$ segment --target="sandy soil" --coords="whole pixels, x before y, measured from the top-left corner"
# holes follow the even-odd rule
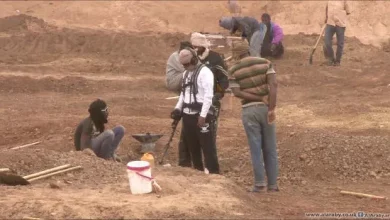
[[[250,195],[244,190],[252,184],[252,171],[246,138],[241,122],[239,100],[233,98],[233,108],[224,110],[221,115],[217,142],[222,175],[217,176],[177,167],[177,155],[178,131],[166,159],[173,167],[167,168],[159,167],[154,170],[156,178],[163,189],[162,193],[139,196],[130,195],[124,164],[141,156],[136,152],[140,145],[130,134],[150,132],[165,134],[156,145],[156,157],[160,157],[169,135],[171,121],[168,116],[176,101],[163,99],[175,95],[164,88],[165,62],[191,28],[186,22],[169,24],[171,29],[164,31],[152,24],[156,16],[141,22],[117,23],[128,26],[113,25],[110,15],[120,13],[128,5],[127,12],[133,16],[142,13],[158,14],[154,2],[141,2],[151,7],[142,8],[140,2],[90,2],[90,8],[80,2],[43,2],[4,2],[3,17],[11,8],[27,14],[0,19],[0,96],[2,102],[0,109],[0,167],[8,167],[22,176],[67,163],[83,166],[82,170],[36,182],[29,186],[0,186],[0,218],[148,218],[304,218],[307,212],[354,212],[359,211],[388,213],[389,201],[363,199],[340,195],[340,189],[390,197],[390,170],[388,166],[390,159],[389,133],[390,129],[390,77],[388,73],[390,54],[388,45],[381,48],[365,45],[358,38],[347,38],[342,67],[329,67],[320,65],[323,60],[321,48],[316,51],[313,65],[308,64],[309,51],[319,35],[294,34],[285,37],[286,53],[283,59],[274,61],[279,83],[277,118],[278,149],[280,164],[280,193]],[[86,116],[89,103],[97,97],[105,99],[111,108],[109,127],[120,124],[126,127],[126,135],[118,152],[124,163],[104,161],[87,154],[73,151],[73,131],[78,122]],[[10,147],[35,142],[43,143],[25,149],[9,150]],[[223,2],[212,5],[203,10],[223,10]],[[275,2],[267,6],[272,13],[273,7],[285,7],[286,2]],[[100,23],[103,18],[91,15],[107,12],[105,26]],[[204,13],[204,19],[215,19],[216,13],[212,15]],[[178,16],[179,12],[176,7],[169,16]],[[82,19],[94,8],[87,20]],[[369,2],[354,2],[359,5]]]

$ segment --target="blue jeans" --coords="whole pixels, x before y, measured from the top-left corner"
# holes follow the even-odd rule
[[[113,155],[118,147],[120,142],[124,136],[125,128],[122,126],[117,126],[110,130],[106,130],[93,139],[92,137],[92,149],[98,157],[104,158],[105,159],[109,159],[113,157]]]
[[[267,27],[266,25],[261,23],[260,26],[260,30],[255,31],[251,37],[249,44],[249,51],[251,56],[257,57],[261,57],[261,50],[264,38],[267,31]]]
[[[260,104],[258,105],[244,107],[242,111],[242,120],[244,128],[246,132],[250,150],[253,169],[255,184],[255,186],[268,186],[268,189],[277,189],[278,163],[278,158],[276,148],[276,137],[275,124],[268,124],[268,106]],[[268,184],[265,183],[265,173],[266,171],[267,179]],[[265,166],[265,172],[264,171],[264,164]]]
[[[324,49],[324,54],[326,58],[332,62],[335,62],[340,63],[342,57],[344,44],[345,28],[345,27],[334,26],[326,24],[325,34],[324,41],[325,42]],[[332,47],[332,40],[335,33],[336,35],[337,40],[337,44],[336,59],[334,56],[334,51]]]

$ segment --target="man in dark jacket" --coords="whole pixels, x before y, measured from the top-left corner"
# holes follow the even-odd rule
[[[259,23],[255,18],[246,16],[244,17],[224,17],[220,19],[219,24],[221,27],[231,31],[229,32],[232,34],[236,33],[236,31],[240,31],[242,33],[242,37],[247,39],[250,47],[250,56],[260,57],[261,49],[265,34],[267,31],[267,27],[264,23]]]

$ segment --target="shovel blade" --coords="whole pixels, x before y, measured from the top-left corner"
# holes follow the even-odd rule
[[[20,185],[29,185],[30,183],[25,179],[21,176],[15,174],[9,173],[0,173],[0,183],[4,183],[4,184],[13,186]]]

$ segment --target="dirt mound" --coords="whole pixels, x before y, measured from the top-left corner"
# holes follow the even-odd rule
[[[24,175],[65,164],[79,165],[84,168],[80,171],[75,171],[35,182],[28,186],[11,187],[7,186],[0,186],[2,198],[7,198],[7,203],[1,203],[0,218],[23,218],[27,216],[31,217],[58,218],[162,218],[185,217],[189,218],[198,217],[226,217],[244,219],[248,218],[247,212],[251,212],[255,209],[253,205],[247,204],[251,199],[247,196],[230,181],[222,176],[206,175],[202,172],[198,172],[190,169],[172,167],[168,168],[159,167],[153,170],[153,174],[163,189],[159,195],[151,194],[138,196],[130,194],[125,165],[100,159],[84,152],[70,152],[64,153],[43,149],[23,149],[23,153],[15,153],[18,151],[6,151],[0,157],[0,164],[4,167],[8,167],[14,170],[19,174]],[[20,198],[34,198],[34,200],[24,200]],[[61,203],[61,208],[57,207]],[[12,208],[13,212],[8,212]]]
[[[0,32],[5,32],[26,31],[35,31],[33,32],[47,30],[50,28],[54,28],[48,24],[42,19],[41,19],[31,16],[23,14],[19,14],[21,15],[15,15],[2,18],[0,18]]]
[[[84,170],[80,176],[78,173],[80,171],[75,171],[74,174],[66,175],[66,179],[71,182],[75,182],[82,184],[89,183],[91,184],[96,183],[104,183],[105,181],[114,179],[122,174],[123,174],[123,165],[118,163],[111,162],[98,158],[94,155],[90,155],[86,152],[79,152],[71,151],[66,153],[44,149],[38,149],[23,149],[22,153],[15,150],[10,150],[2,153],[0,159],[0,163],[3,167],[7,167],[15,171],[21,175],[26,175],[43,170],[67,164],[71,164],[73,166],[82,166]]]
[[[180,41],[187,37],[183,34],[173,34],[169,33],[154,35],[150,33],[121,33],[109,31],[100,31],[88,29],[52,29],[44,32],[24,31],[16,32],[4,37],[0,37],[0,64],[22,64],[26,66],[26,69],[34,68],[29,64],[45,64],[46,70],[59,71],[58,64],[65,66],[69,71],[88,72],[112,72],[116,73],[131,72],[162,72],[155,67],[166,64],[167,57],[166,51],[174,51],[178,46]],[[57,66],[55,69],[50,69],[51,66]]]
[[[14,15],[16,9],[22,13],[42,18],[54,25],[64,27],[76,27],[133,31],[174,32],[188,33],[194,31],[203,31],[218,32],[222,30],[218,25],[218,21],[221,17],[230,15],[225,2],[217,1],[212,2],[160,1],[132,1],[110,2],[99,1],[77,2],[66,2],[57,1],[53,2],[1,2],[0,6],[2,9],[0,17]],[[301,32],[308,34],[319,33],[324,22],[326,1],[239,1],[244,16],[252,16],[260,20],[262,13],[267,12],[271,14],[272,20],[281,25],[286,34],[297,34]],[[346,34],[351,37],[355,36],[364,43],[379,46],[381,42],[387,41],[390,37],[390,19],[388,11],[390,1],[351,1],[352,9]],[[167,8],[170,13],[165,13]]]

